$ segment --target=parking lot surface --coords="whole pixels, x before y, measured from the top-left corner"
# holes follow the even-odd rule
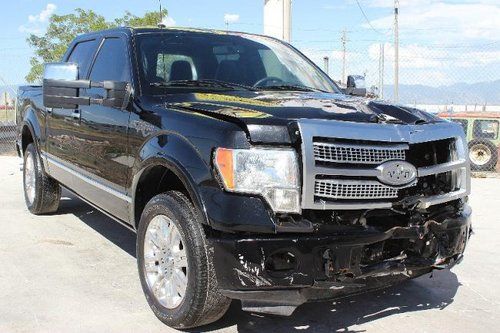
[[[0,156],[0,332],[174,332],[154,317],[143,296],[136,270],[135,255],[135,234],[66,192],[57,215],[36,217],[30,214],[25,207],[22,191],[22,178],[19,170],[20,158]],[[471,201],[474,211],[473,218],[474,234],[469,244],[464,262],[450,271],[439,271],[385,290],[344,299],[336,302],[308,304],[301,307],[290,317],[258,316],[242,312],[235,301],[222,321],[199,330],[206,332],[421,332],[500,332],[500,216],[500,179],[485,179],[473,179]]]

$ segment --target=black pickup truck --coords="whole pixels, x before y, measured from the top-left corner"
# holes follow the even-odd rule
[[[292,46],[272,38],[252,34],[188,29],[119,29],[82,35],[72,42],[61,63],[46,65],[42,87],[20,87],[17,114],[19,155],[24,158],[24,189],[26,205],[33,214],[54,214],[58,208],[62,186],[137,233],[137,257],[139,276],[147,301],[158,318],[171,327],[184,328],[200,326],[220,319],[233,299],[240,299],[244,311],[289,315],[302,303],[332,299],[384,287],[440,269],[449,268],[460,261],[471,231],[471,211],[466,201],[471,189],[467,146],[462,127],[419,110],[365,98],[356,76],[349,77],[347,88],[342,91],[326,74]]]

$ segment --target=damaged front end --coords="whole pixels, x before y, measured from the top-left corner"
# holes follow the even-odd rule
[[[247,237],[228,236],[212,239],[214,250],[214,260],[219,286],[227,297],[241,300],[243,309],[248,311],[284,315],[291,315],[297,306],[309,301],[329,300],[385,287],[403,280],[417,277],[437,269],[450,268],[460,261],[471,232],[470,207],[462,201],[458,200],[425,212],[414,212],[409,215],[383,211],[375,212],[363,212],[363,223],[359,223],[359,219],[351,218],[347,224],[348,215],[329,217],[330,223],[317,224],[314,233]]]
[[[225,296],[241,300],[243,309],[255,312],[289,315],[301,304],[310,301],[329,300],[385,287],[403,280],[417,277],[437,269],[450,268],[460,261],[471,232],[471,210],[466,200],[470,192],[470,170],[467,155],[467,146],[463,131],[458,125],[433,121],[411,124],[389,123],[374,124],[300,119],[292,130],[298,137],[295,149],[299,150],[301,176],[300,209],[292,212],[273,212],[274,234],[269,235],[250,233],[226,233],[211,237],[219,286]]]

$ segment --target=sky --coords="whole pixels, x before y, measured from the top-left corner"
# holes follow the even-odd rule
[[[500,0],[400,0],[400,82],[404,84],[423,84],[432,86],[449,85],[461,82],[472,83],[500,79]],[[293,0],[293,15],[292,44],[319,64],[323,64],[323,56],[330,57],[329,74],[335,79],[339,79],[342,71],[342,31],[346,30],[347,74],[365,74],[369,84],[377,84],[379,80],[381,44],[384,49],[384,83],[393,84],[394,49],[393,12],[394,0]],[[76,8],[92,9],[111,20],[122,15],[127,10],[137,15],[157,9],[159,0],[17,0],[3,2],[2,7],[0,38],[0,80],[0,84],[22,84],[29,69],[29,60],[33,52],[25,40],[30,33],[43,34],[51,14],[69,14]],[[263,33],[263,0],[161,0],[169,12],[168,24],[177,26],[225,29],[226,20],[231,30],[259,33]]]

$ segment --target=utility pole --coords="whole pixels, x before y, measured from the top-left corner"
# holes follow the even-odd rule
[[[342,60],[343,58],[342,67],[342,75],[341,82],[345,84],[346,84],[346,61],[346,57],[347,49],[346,51],[347,35],[347,31],[344,29],[342,32],[341,40],[342,46]]]
[[[330,57],[326,56],[323,58],[324,62],[324,71],[328,76],[329,74],[329,58]]]
[[[394,23],[394,45],[395,49],[394,56],[395,54],[394,67],[394,102],[399,102],[399,16],[399,0],[395,0],[394,5],[394,16],[395,14]]]
[[[379,88],[379,96],[382,100],[383,99],[384,93],[384,86],[385,58],[385,46],[382,42],[380,45],[379,58],[379,80],[378,84]]]

